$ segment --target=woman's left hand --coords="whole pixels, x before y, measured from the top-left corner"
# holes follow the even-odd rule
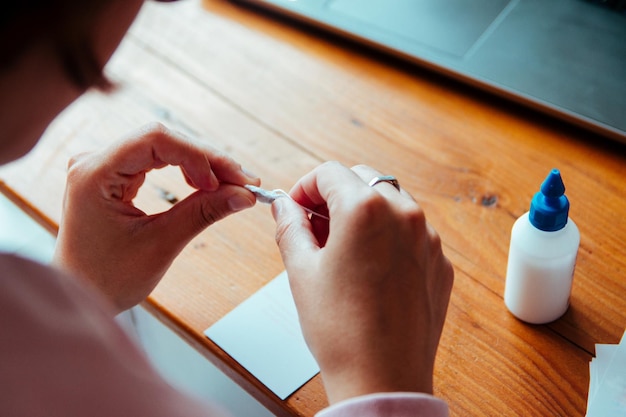
[[[246,184],[259,184],[260,180],[242,170],[240,165],[227,156],[205,145],[170,131],[160,124],[154,124],[142,129],[131,137],[100,152],[80,155],[70,160],[63,211],[53,263],[92,283],[104,293],[119,311],[130,308],[145,299],[158,283],[174,259],[189,241],[208,226],[233,213],[255,205],[255,196],[242,186]],[[146,172],[173,164],[180,167],[188,183],[198,190],[165,212],[148,216],[133,205],[133,200],[144,181]]]

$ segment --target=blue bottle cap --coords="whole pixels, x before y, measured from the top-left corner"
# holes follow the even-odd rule
[[[553,168],[541,186],[540,192],[536,193],[531,201],[529,219],[532,225],[537,228],[544,231],[556,231],[562,229],[566,225],[568,220],[569,202],[566,196],[564,195],[565,187],[558,169]]]

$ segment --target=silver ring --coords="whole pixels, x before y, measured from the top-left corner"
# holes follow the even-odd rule
[[[372,187],[381,182],[386,182],[392,185],[399,191],[400,191],[400,186],[398,180],[393,176],[388,175],[384,176],[378,176],[373,178],[368,184],[368,186]]]

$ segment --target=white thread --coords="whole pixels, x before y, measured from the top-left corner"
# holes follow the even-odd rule
[[[262,188],[252,185],[244,185],[245,188],[254,193],[258,201],[262,203],[269,204],[273,203],[276,199],[281,197],[288,196],[287,193],[282,190],[278,189],[272,190],[266,190]]]
[[[252,185],[247,185],[244,185],[244,187],[256,195],[257,201],[262,203],[269,204],[273,203],[277,199],[282,197],[286,197],[291,199],[295,202],[289,195],[288,193],[281,189],[268,190]],[[329,220],[331,220],[326,216],[318,213],[308,208],[301,205],[296,202],[296,204],[300,205],[305,211],[311,214]]]

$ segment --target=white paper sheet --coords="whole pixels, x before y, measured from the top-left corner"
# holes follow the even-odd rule
[[[596,344],[596,357],[591,360],[590,367],[590,382],[586,417],[626,417],[626,331],[619,345],[614,345]]]
[[[280,398],[285,399],[320,371],[304,340],[298,320],[297,312],[290,289],[286,272],[283,272],[208,329],[204,333]]]

